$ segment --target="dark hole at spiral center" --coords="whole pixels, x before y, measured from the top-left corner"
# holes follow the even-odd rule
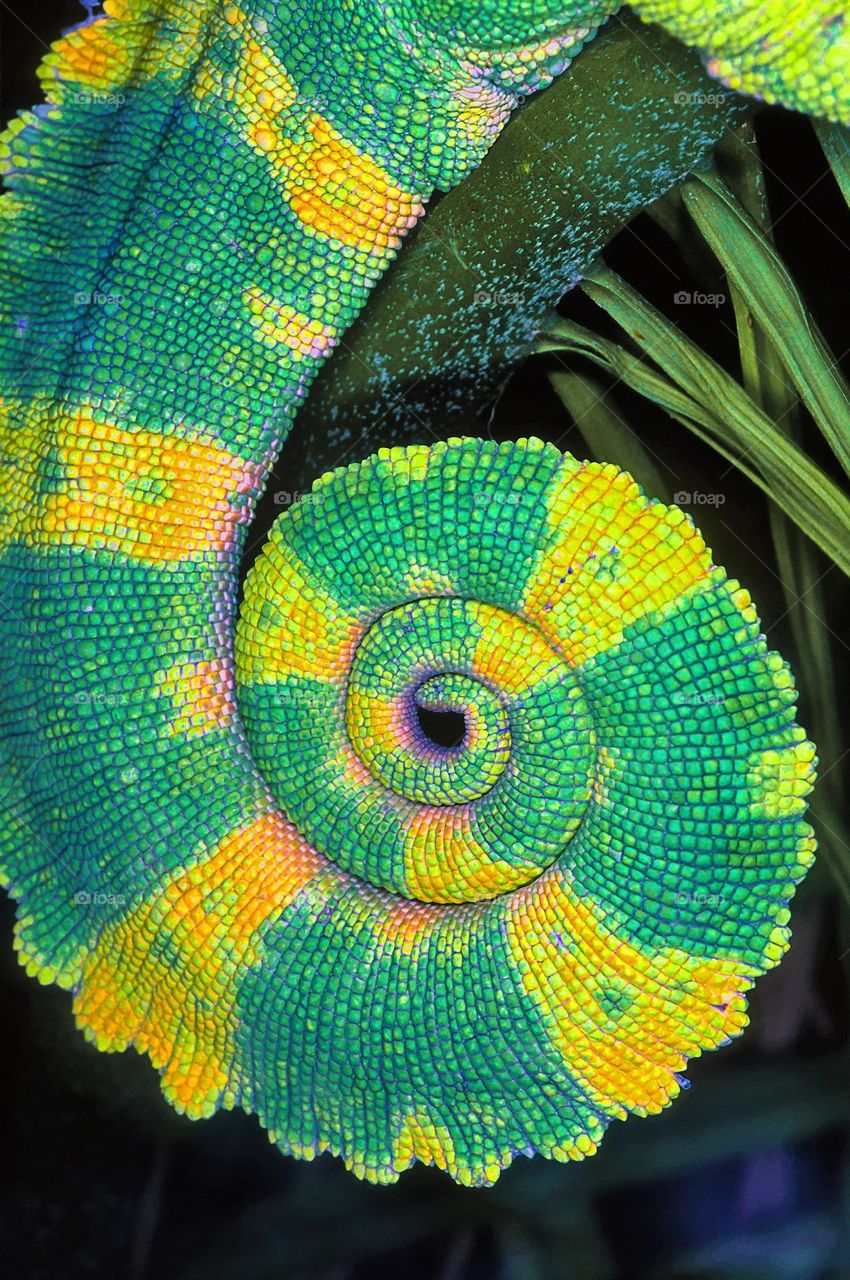
[[[450,710],[437,711],[418,706],[416,710],[420,727],[432,744],[445,749],[455,748],[461,744],[466,732],[466,722],[463,713]]]

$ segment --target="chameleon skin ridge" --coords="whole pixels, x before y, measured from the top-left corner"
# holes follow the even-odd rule
[[[717,568],[689,519],[643,497],[629,477],[528,440],[505,446],[469,440],[396,451],[330,474],[277,523],[237,605],[239,562],[254,509],[299,403],[435,188],[451,186],[479,162],[519,98],[559,74],[614,8],[542,3],[213,3],[208,0],[107,0],[104,13],[66,34],[42,64],[46,103],[12,122],[3,139],[0,485],[0,739],[4,785],[0,875],[20,907],[15,941],[28,972],[72,991],[76,1021],[101,1049],[147,1052],[173,1105],[193,1118],[235,1106],[256,1114],[282,1151],[306,1158],[330,1150],[359,1176],[388,1182],[419,1159],[468,1184],[488,1184],[519,1153],[566,1159],[592,1154],[611,1119],[657,1111],[680,1089],[686,1059],[739,1033],[745,1022],[745,991],[787,948],[788,899],[814,856],[804,813],[815,753],[794,720],[794,685],[783,661],[766,649],[749,596]],[[847,120],[845,7],[807,5],[805,55],[791,52],[800,6],[789,4],[642,7],[717,58],[717,72],[750,91]],[[440,749],[422,729],[424,711],[462,715],[462,742]]]

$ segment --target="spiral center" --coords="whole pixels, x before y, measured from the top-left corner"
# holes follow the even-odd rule
[[[416,713],[420,729],[430,743],[445,750],[454,750],[462,744],[467,732],[466,719],[462,713],[450,710],[435,710],[417,704]]]
[[[435,598],[418,600],[388,611],[375,621],[358,645],[349,676],[346,707],[346,725],[350,744],[369,773],[394,794],[418,805],[456,806],[480,799],[496,785],[511,756],[511,731],[507,710],[497,686],[474,671],[465,602]],[[447,741],[428,732],[429,725]]]
[[[569,866],[571,844],[588,810],[598,759],[593,711],[574,663],[573,645],[560,649],[512,584],[510,564],[525,542],[508,526],[495,533],[474,484],[468,506],[459,506],[476,525],[459,552],[440,568],[457,531],[447,520],[447,495],[473,483],[465,477],[434,481],[414,467],[397,474],[377,459],[378,498],[365,496],[359,472],[325,478],[314,493],[281,518],[247,581],[237,636],[238,701],[255,765],[274,800],[314,848],[367,883],[423,902],[464,903],[491,899],[530,883],[556,861]],[[328,518],[333,513],[345,523],[345,543],[328,543]]]

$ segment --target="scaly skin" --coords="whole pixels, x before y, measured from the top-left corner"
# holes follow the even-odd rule
[[[814,753],[794,721],[794,688],[782,661],[765,650],[747,594],[724,578],[687,519],[648,501],[615,469],[581,465],[533,441],[500,449],[466,440],[430,450],[396,451],[327,478],[277,526],[249,581],[234,654],[239,559],[256,502],[298,404],[436,186],[448,188],[479,162],[520,95],[549,82],[614,9],[606,4],[303,1],[107,0],[106,14],[61,40],[42,67],[48,105],[8,130],[0,257],[5,278],[0,357],[3,408],[0,539],[4,668],[0,712],[7,789],[0,869],[20,908],[17,943],[28,971],[73,991],[77,1022],[101,1048],[149,1052],[170,1102],[193,1117],[234,1105],[256,1112],[282,1150],[306,1157],[330,1149],[361,1176],[388,1181],[419,1158],[468,1183],[491,1182],[519,1151],[573,1159],[593,1151],[611,1117],[657,1110],[677,1091],[687,1057],[721,1043],[744,1026],[745,991],[787,946],[787,900],[812,858],[812,834],[802,819]],[[643,5],[639,11],[707,49],[716,73],[746,90],[846,120],[850,111],[845,5]],[[467,734],[458,752],[435,750],[418,727],[416,706],[464,710]],[[807,24],[803,55],[795,48],[793,16]]]

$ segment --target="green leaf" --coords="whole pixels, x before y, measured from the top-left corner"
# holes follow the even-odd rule
[[[842,126],[824,121],[815,121],[814,126],[819,140],[828,160],[833,173],[846,202],[850,207],[850,130]]]
[[[746,297],[753,312],[777,348],[783,363],[801,398],[845,470],[850,475],[850,388],[792,281],[789,272],[763,232],[716,173],[707,173],[691,179],[683,186],[683,201],[736,288]]]
[[[842,815],[841,781],[836,766],[841,757],[843,740],[835,692],[838,682],[835,660],[835,640],[827,621],[828,609],[822,582],[829,571],[809,541],[773,503],[768,509],[776,560],[794,646],[797,685],[810,717],[809,731],[818,748],[820,782],[812,798],[811,812],[820,848],[826,855],[833,875],[850,900],[850,832]],[[799,446],[802,442],[800,400],[786,372],[779,351],[752,310],[747,295],[733,284],[730,289],[737,323],[744,387],[752,398],[774,420],[785,435]],[[764,175],[752,126],[747,126],[718,151],[719,162],[728,161],[730,189],[759,227],[761,234],[771,241],[770,218]]]

